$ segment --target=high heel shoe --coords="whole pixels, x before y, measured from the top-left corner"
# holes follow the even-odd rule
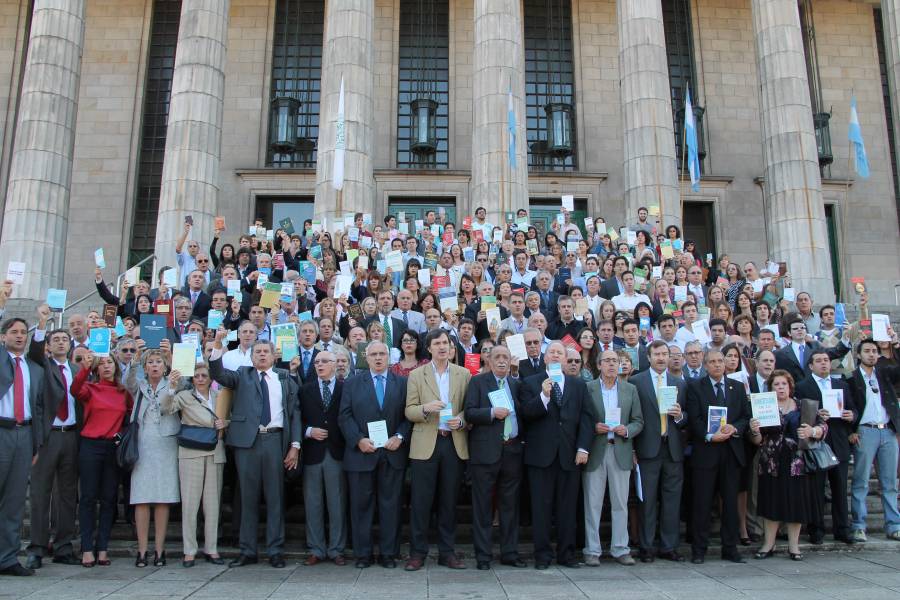
[[[804,557],[802,553],[797,553],[789,552],[790,559],[793,561],[802,561]]]
[[[754,554],[754,559],[761,560],[769,558],[773,556],[775,551],[774,545],[769,551],[762,551],[761,549]]]
[[[148,566],[147,552],[142,553],[138,551],[135,563],[135,567],[144,568]]]
[[[165,550],[160,554],[154,552],[154,566],[159,567],[166,566],[166,555]]]
[[[206,562],[217,565],[223,565],[225,560],[218,556],[214,557],[209,554],[203,553],[204,558]]]

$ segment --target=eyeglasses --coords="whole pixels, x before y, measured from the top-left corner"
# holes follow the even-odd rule
[[[540,345],[541,342],[538,340],[534,341],[525,341],[525,345]]]
[[[577,364],[582,362],[582,360],[580,359],[567,359],[567,363],[570,364]]]
[[[205,264],[209,262],[209,260],[207,259],[198,259],[196,262],[199,264]]]
[[[119,350],[120,353],[135,353],[136,351],[136,349],[130,348],[124,348]]]

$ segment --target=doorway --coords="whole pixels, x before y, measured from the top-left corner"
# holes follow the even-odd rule
[[[682,235],[685,241],[692,239],[695,243],[695,249],[701,258],[705,258],[705,254],[712,254],[715,261],[719,255],[718,253],[716,236],[714,203],[708,202],[685,201],[683,207]]]

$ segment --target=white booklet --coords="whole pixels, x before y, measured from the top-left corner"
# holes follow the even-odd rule
[[[385,420],[367,422],[368,436],[372,441],[376,449],[384,447],[388,440],[388,434],[386,422]]]

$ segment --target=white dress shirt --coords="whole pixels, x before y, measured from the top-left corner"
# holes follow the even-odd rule
[[[444,373],[440,374],[437,369],[433,361],[430,363],[432,368],[439,392],[440,400],[445,406],[445,408],[451,408],[450,387],[450,372],[449,363],[446,367]],[[446,424],[439,422],[439,429],[446,430],[451,430]]]
[[[515,409],[515,405],[512,398],[509,383],[510,379],[507,377],[502,379],[503,383],[502,389],[500,386],[501,378],[495,378],[497,382],[498,388],[503,390],[507,395],[511,408],[509,413],[506,418],[511,424],[511,428],[509,436],[510,440],[518,437],[518,424]],[[491,408],[491,415],[494,419],[494,408]]]
[[[227,369],[234,371],[243,366],[252,366],[252,346],[245,351],[239,346],[236,348],[226,352],[222,355],[222,366]]]
[[[874,368],[870,378],[861,366],[859,370],[865,383],[866,401],[866,405],[860,420],[860,424],[870,424],[874,425],[883,424],[887,424],[889,421],[887,413],[882,403],[879,384],[878,383]],[[879,394],[873,391],[873,383],[875,389],[879,389]]]
[[[277,374],[271,366],[266,372],[266,382],[268,391],[271,419],[268,424],[260,423],[261,427],[271,428],[284,426],[284,415],[281,385]],[[256,376],[259,380],[261,371],[255,370]]]
[[[16,356],[11,352],[7,351],[8,360],[11,360],[11,367],[13,375],[13,379],[6,393],[0,400],[0,417],[11,419],[15,419],[14,402],[14,382],[16,362]],[[25,357],[23,354],[20,358],[20,365],[23,376],[24,388],[24,420],[31,419],[30,395],[30,371]]]

